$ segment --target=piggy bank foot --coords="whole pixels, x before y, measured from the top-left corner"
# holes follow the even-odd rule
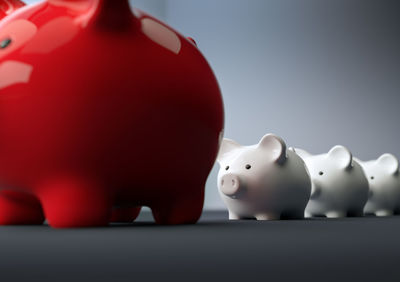
[[[325,214],[327,218],[342,218],[346,217],[346,213],[341,211],[332,211],[328,212]]]
[[[255,220],[256,218],[252,215],[239,215],[233,212],[229,211],[229,220]]]
[[[261,213],[263,214],[258,214],[254,217],[258,220],[264,221],[267,220],[279,220],[281,216],[279,213]]]
[[[112,211],[112,214],[110,222],[121,223],[128,223],[132,222],[137,218],[140,213],[141,209],[141,207],[114,207]]]
[[[162,199],[159,204],[151,205],[152,212],[156,223],[164,225],[191,224],[196,223],[200,217],[202,212],[204,200],[204,189],[202,189],[201,193],[196,194],[194,193],[185,197],[180,196],[178,199]]]
[[[304,217],[307,218],[311,218],[314,216],[309,212],[304,212]]]
[[[68,179],[62,179],[54,181],[48,181],[40,186],[38,190],[45,214],[50,226],[57,228],[67,228],[82,227],[103,226],[108,225],[111,215],[112,207],[111,198],[107,189],[97,182],[84,179],[77,179],[72,178]]]
[[[375,212],[375,214],[377,217],[381,217],[390,216],[394,215],[393,211],[387,210],[379,210]]]
[[[239,220],[243,218],[241,217],[235,213],[234,213],[230,211],[229,212],[229,220]]]
[[[44,216],[41,205],[38,199],[31,195],[23,193],[11,191],[2,191],[0,194],[0,225],[34,225],[43,224],[44,220]]]

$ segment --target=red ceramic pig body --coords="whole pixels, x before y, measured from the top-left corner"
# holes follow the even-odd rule
[[[205,182],[217,155],[223,124],[223,106],[219,87],[210,67],[193,42],[157,20],[137,10],[130,11],[128,0],[100,0],[82,1],[51,0],[21,8],[0,21],[0,194],[0,224],[41,224],[46,217],[52,227],[104,226],[111,220],[133,221],[142,206],[150,206],[157,223],[164,224],[194,223],[198,220],[203,206]]]

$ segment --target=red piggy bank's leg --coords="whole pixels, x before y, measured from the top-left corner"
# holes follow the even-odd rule
[[[129,207],[127,208],[114,208],[112,212],[111,221],[111,222],[115,222],[126,223],[133,222],[138,216],[141,210],[141,207]]]
[[[89,227],[96,226],[104,226],[108,224],[111,216],[112,205],[111,196],[105,187],[97,182],[84,179],[69,178],[71,179],[61,179],[44,183],[38,187],[45,214],[50,226],[57,228]]]
[[[161,198],[159,203],[154,203],[151,207],[154,218],[157,224],[169,225],[184,224],[193,224],[197,222],[201,215],[203,207],[204,199],[204,188],[201,188],[200,191],[189,189],[192,193],[184,195],[180,195],[176,198]]]
[[[11,191],[0,191],[0,225],[31,225],[42,224],[44,221],[44,217],[41,205],[38,199],[31,195],[23,193]]]

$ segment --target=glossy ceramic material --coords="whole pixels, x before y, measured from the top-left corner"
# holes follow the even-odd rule
[[[303,160],[295,153],[286,149],[285,143],[281,138],[268,133],[257,145],[249,146],[242,146],[232,140],[227,139],[223,140],[218,159],[220,166],[218,177],[218,185],[220,196],[228,208],[230,220],[253,218],[260,220],[273,220],[283,218],[303,218],[305,208],[310,197],[311,185],[310,179]]]
[[[400,214],[400,184],[399,161],[393,154],[384,154],[377,159],[365,162],[359,161],[364,170],[368,180],[370,189],[368,201],[364,209],[364,213],[368,215],[385,216],[389,216],[395,214]]]
[[[335,146],[326,154],[316,155],[312,155],[301,149],[292,149],[303,158],[310,174],[312,182],[312,190],[310,200],[306,208],[305,217],[324,216],[331,218],[337,218],[349,216],[363,216],[363,209],[368,198],[368,181],[359,163],[353,159],[351,152],[345,146]]]
[[[223,128],[223,103],[216,79],[209,65],[192,40],[187,39],[160,21],[138,10],[130,11],[128,0],[75,0],[77,1],[51,0],[22,8],[0,21],[0,156],[0,177],[2,189],[0,196],[0,224],[41,224],[45,216],[52,227],[68,227],[105,225],[110,221],[112,208],[114,208],[113,220],[132,221],[142,205],[150,206],[157,222],[163,224],[195,223],[202,212],[205,182],[217,156]],[[1,7],[12,1],[0,0]]]
[[[18,9],[26,5],[22,2],[18,0],[3,0],[1,1],[0,2],[0,20],[8,15],[12,14],[13,13]]]

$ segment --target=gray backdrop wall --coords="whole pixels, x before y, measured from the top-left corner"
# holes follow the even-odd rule
[[[362,159],[377,158],[381,153],[391,152],[400,157],[399,138],[400,64],[400,1],[348,0],[290,0],[134,0],[133,5],[159,17],[187,36],[193,37],[213,68],[221,86],[226,108],[226,136],[245,144],[254,144],[266,133],[273,132],[283,137],[289,146],[302,147],[314,153],[326,152],[334,145],[341,144],[348,146],[356,156]],[[218,169],[215,165],[207,184],[205,205],[207,209],[221,209],[223,206],[217,193],[216,176]]]

